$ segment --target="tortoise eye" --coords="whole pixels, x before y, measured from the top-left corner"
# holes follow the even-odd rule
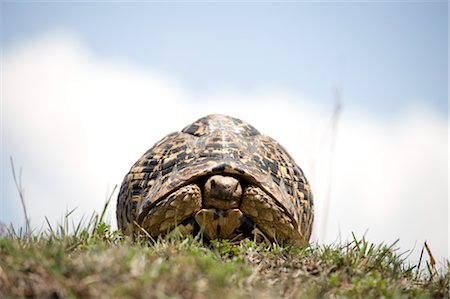
[[[216,185],[216,184],[215,180],[211,180],[211,186],[213,189]]]

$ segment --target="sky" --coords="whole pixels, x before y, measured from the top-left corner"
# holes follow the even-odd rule
[[[42,227],[46,217],[55,224],[66,211],[77,208],[73,215],[74,221],[101,209],[107,197],[137,159],[159,139],[210,113],[221,113],[241,118],[281,143],[303,169],[313,188],[316,210],[313,239],[325,243],[350,239],[352,231],[373,241],[392,243],[398,238],[401,250],[414,249],[411,259],[415,260],[425,239],[439,260],[449,257],[448,152],[448,3],[444,1],[429,2],[244,2],[137,2],[133,3],[107,2],[1,2],[2,90],[2,136],[0,221],[18,226],[24,225],[20,201],[12,179],[9,157],[13,156],[16,167],[22,166],[22,183],[25,189],[25,200],[33,227]],[[115,226],[115,204],[108,211],[108,220]],[[333,126],[333,112],[339,99],[342,107]]]

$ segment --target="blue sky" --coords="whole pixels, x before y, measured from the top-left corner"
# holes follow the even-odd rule
[[[448,197],[448,5],[446,1],[424,2],[335,2],[235,3],[175,2],[95,3],[73,2],[1,2],[2,66],[2,137],[0,222],[23,225],[23,216],[9,167],[9,157],[13,155],[17,166],[23,166],[23,183],[26,190],[25,198],[33,225],[38,227],[45,223],[44,216],[55,224],[64,212],[76,207],[75,220],[101,209],[107,194],[122,178],[139,156],[169,132],[179,130],[196,119],[210,113],[223,113],[246,120],[260,131],[278,140],[296,160],[312,184],[316,207],[316,220],[312,239],[327,242],[350,238],[353,232],[359,236],[369,231],[368,238],[376,242],[392,242],[399,238],[402,249],[418,249],[425,239],[439,260],[449,256],[448,235],[449,208]],[[338,124],[335,150],[332,150],[330,123],[335,100],[332,90],[341,88],[343,108]],[[107,217],[115,226],[114,204]],[[329,211],[324,207],[330,199]]]
[[[283,86],[310,96],[329,106],[332,101],[332,87],[342,87],[346,104],[366,107],[376,113],[389,116],[401,112],[406,106],[419,102],[425,103],[447,114],[448,20],[448,4],[444,1],[428,3],[380,3],[330,2],[310,3],[105,3],[3,3],[3,42],[5,46],[50,30],[66,30],[78,34],[99,55],[112,57],[173,74],[198,93],[217,88],[234,88],[245,91],[262,86]]]

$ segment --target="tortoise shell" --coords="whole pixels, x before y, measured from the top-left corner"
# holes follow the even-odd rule
[[[230,214],[221,207],[209,207],[213,210],[210,222],[219,221],[208,235],[212,238],[254,237],[258,231],[266,240],[303,245],[307,244],[311,234],[313,219],[313,200],[310,186],[302,171],[283,147],[275,140],[262,134],[252,126],[238,119],[227,116],[214,114],[204,117],[187,126],[180,132],[171,133],[158,142],[137,161],[125,177],[120,189],[117,204],[117,221],[119,229],[130,235],[145,230],[154,237],[178,226],[188,227],[192,231],[201,226],[210,225],[208,218],[197,216],[200,210],[205,211],[205,182],[213,176],[233,177],[242,187],[243,193],[236,206],[230,207],[234,212]],[[220,224],[223,228],[229,223],[234,223],[225,235],[220,232]],[[189,204],[190,208],[180,207]],[[233,219],[237,214],[240,220]],[[214,231],[218,225],[219,232]]]

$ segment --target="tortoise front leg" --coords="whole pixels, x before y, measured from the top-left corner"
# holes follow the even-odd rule
[[[274,199],[257,186],[250,185],[246,187],[243,196],[242,202],[239,209],[244,213],[246,217],[250,218],[254,223],[269,239],[282,243],[288,243],[294,245],[303,246],[307,244],[307,241],[294,220],[289,217],[282,207],[278,205]]]
[[[201,209],[202,201],[201,190],[199,186],[195,184],[184,186],[170,194],[165,198],[156,203],[156,205],[152,208],[150,210],[139,225],[149,233],[153,237],[155,237],[162,233],[167,233],[189,217]]]

